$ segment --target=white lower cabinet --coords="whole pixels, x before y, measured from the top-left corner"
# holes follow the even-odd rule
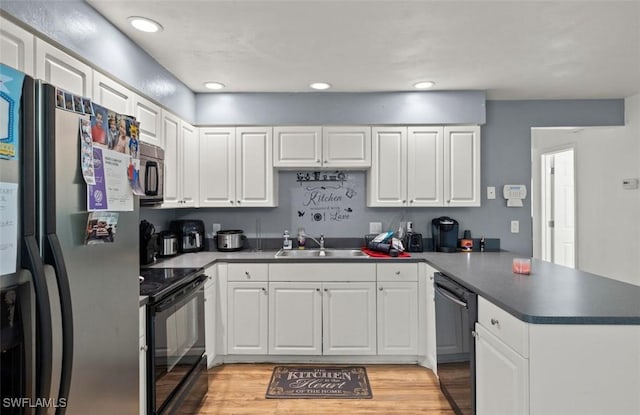
[[[217,319],[218,315],[217,306],[217,293],[218,287],[216,275],[216,267],[215,265],[205,269],[205,273],[208,277],[205,283],[204,290],[204,297],[205,304],[204,308],[205,312],[205,352],[207,356],[207,363],[208,367],[211,367],[216,356],[216,343]]]
[[[476,324],[476,414],[481,415],[517,415],[529,413],[529,361],[504,343],[497,337],[493,335],[480,324]]]
[[[376,305],[375,282],[353,282],[339,283],[323,283],[323,355],[376,355]]]
[[[140,415],[146,415],[147,395],[147,353],[148,349],[146,335],[146,306],[141,306],[139,310],[139,411]]]
[[[322,355],[322,283],[306,283],[274,282],[269,284],[269,354],[300,355]]]
[[[417,282],[377,282],[377,339],[378,355],[416,355],[418,351],[418,315]]]
[[[228,306],[227,329],[227,354],[268,354],[268,282],[241,282],[231,281],[227,283]]]

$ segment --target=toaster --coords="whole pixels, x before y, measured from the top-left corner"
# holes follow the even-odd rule
[[[170,229],[177,235],[178,241],[178,251],[182,253],[195,252],[200,251],[204,249],[204,240],[205,228],[202,220],[176,220],[170,222]]]

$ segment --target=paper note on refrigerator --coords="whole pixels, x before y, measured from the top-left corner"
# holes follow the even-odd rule
[[[88,211],[133,211],[133,194],[130,187],[127,175],[127,168],[129,164],[129,155],[123,154],[94,146],[93,150],[94,162],[94,172],[96,185],[87,185]]]
[[[12,274],[16,272],[18,237],[18,184],[0,182],[0,275]]]

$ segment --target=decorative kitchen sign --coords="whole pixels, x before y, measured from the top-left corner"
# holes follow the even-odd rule
[[[304,228],[306,233],[315,236],[322,234],[326,235],[339,234],[339,229],[362,213],[361,211],[364,205],[364,175],[360,174],[342,171],[310,171],[296,173],[296,182],[298,186],[292,189],[292,198],[294,217],[292,225],[294,230],[298,228]]]

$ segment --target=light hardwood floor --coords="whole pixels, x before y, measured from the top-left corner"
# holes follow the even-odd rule
[[[439,388],[435,376],[430,370],[415,365],[366,365],[368,377],[372,388],[373,399],[265,399],[265,393],[275,364],[228,364],[209,370],[209,389],[200,411],[200,415],[212,415],[286,414],[290,415],[333,414],[399,414],[405,415],[416,414],[454,414]]]

